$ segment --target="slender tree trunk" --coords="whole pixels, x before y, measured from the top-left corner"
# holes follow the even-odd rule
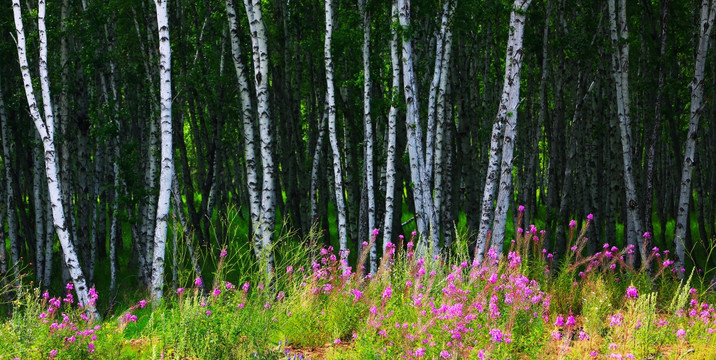
[[[46,174],[52,208],[55,229],[59,237],[65,258],[66,266],[72,279],[79,303],[94,315],[98,316],[94,304],[94,300],[90,299],[83,272],[73,245],[69,238],[64,215],[64,208],[61,200],[62,195],[58,181],[56,150],[54,140],[54,118],[50,98],[50,87],[47,66],[47,36],[45,26],[45,1],[39,1],[38,14],[38,24],[40,44],[40,80],[43,96],[45,119],[43,120],[40,114],[35,97],[26,54],[26,44],[19,0],[13,0],[13,8],[16,30],[18,56],[29,109],[33,120],[44,146]]]
[[[451,215],[449,211],[443,211],[445,197],[449,195],[449,189],[443,186],[450,181],[445,176],[452,177],[446,166],[448,162],[447,159],[450,155],[452,148],[449,134],[452,123],[451,111],[447,108],[448,100],[447,102],[450,73],[449,75],[452,47],[452,30],[446,29],[444,39],[443,55],[441,61],[441,71],[437,95],[436,117],[437,124],[434,159],[425,161],[434,162],[434,208],[439,229],[444,229],[444,234],[449,234],[452,229],[452,225],[450,221]],[[450,238],[446,236],[443,243],[443,249],[446,250],[450,247]],[[451,15],[453,7],[447,9]]]
[[[266,264],[266,271],[268,279],[273,279],[273,268],[272,239],[276,207],[275,183],[276,171],[273,158],[274,144],[273,130],[270,114],[268,82],[269,84],[267,37],[263,20],[261,0],[254,0],[252,5],[249,0],[244,0],[251,31],[253,50],[255,84],[258,101],[258,111],[261,159],[263,168],[262,177],[263,181],[261,195],[260,236],[262,243],[262,262]]]
[[[500,252],[503,244],[506,222],[507,211],[513,195],[512,186],[513,153],[517,122],[517,109],[519,105],[520,81],[523,54],[522,45],[526,17],[525,13],[532,0],[515,0],[510,18],[510,28],[507,49],[505,74],[502,95],[496,121],[504,131],[501,141],[501,171],[499,188],[494,217],[494,229],[491,240],[491,247]],[[493,189],[497,174],[497,162],[492,163],[498,155],[495,147],[499,146],[499,129],[496,137],[494,126],[491,146],[490,169],[486,181],[483,204],[483,211],[491,212],[490,206],[484,202],[492,202]],[[483,213],[480,230],[479,240],[486,236],[486,231],[483,227],[487,214]]]
[[[397,28],[392,25],[391,30],[390,50],[391,58],[392,81],[391,92],[391,101],[388,119],[388,128],[386,154],[386,173],[385,208],[383,227],[383,250],[382,255],[386,257],[386,247],[392,240],[395,195],[396,179],[396,127],[398,112],[398,103],[400,92],[400,76],[401,68],[400,66],[398,36]],[[391,0],[391,22],[395,24],[398,20],[398,15],[397,0]]]
[[[337,134],[336,123],[335,87],[333,78],[334,70],[331,47],[332,43],[333,29],[333,0],[325,0],[325,14],[326,28],[324,48],[325,68],[327,88],[328,128],[333,157],[335,201],[336,201],[336,216],[338,224],[339,247],[341,258],[346,259],[348,252],[346,208],[344,197],[344,186],[341,166],[340,151]]]
[[[172,106],[171,71],[171,53],[169,31],[169,20],[167,12],[167,0],[155,0],[159,40],[160,68],[161,136],[161,153],[160,186],[156,212],[156,227],[154,231],[154,246],[152,272],[152,298],[157,302],[161,301],[164,279],[164,266],[168,216],[170,205],[170,198],[173,168],[172,131],[171,111]]]
[[[366,7],[366,0],[359,0],[360,11],[363,16],[363,46],[362,48],[363,54],[364,90],[363,103],[364,101],[363,117],[364,121],[365,169],[365,184],[364,188],[367,193],[367,221],[368,231],[371,232],[376,228],[375,216],[375,203],[373,145],[373,123],[371,119],[371,103],[370,105],[372,87],[370,65],[370,41],[371,19],[370,15]],[[373,274],[377,271],[377,258],[376,245],[374,241],[370,249],[370,273]]]
[[[711,30],[714,24],[714,18],[716,14],[716,0],[702,0],[700,10],[699,32],[698,47],[696,54],[694,76],[690,83],[691,95],[689,124],[684,151],[677,216],[674,238],[676,257],[676,270],[685,267],[686,241],[686,232],[689,225],[689,204],[692,192],[691,184],[692,180],[692,173],[695,166],[696,143],[698,136],[699,121],[703,110],[706,105],[703,101],[704,85],[704,75]],[[683,272],[677,271],[679,275],[683,277]]]
[[[415,219],[420,237],[418,245],[419,251],[437,250],[438,240],[438,235],[434,208],[425,169],[425,160],[422,141],[422,130],[420,124],[420,109],[418,99],[417,77],[414,68],[413,42],[411,37],[403,40],[402,52],[403,56],[404,93],[407,107],[406,112],[406,127],[408,139],[408,150],[410,162],[411,178],[414,185],[413,194],[415,205]],[[405,29],[410,29],[411,23],[410,0],[399,0],[398,4],[400,25]],[[429,240],[433,248],[428,250]]]
[[[616,83],[617,103],[617,109],[621,136],[622,154],[624,165],[624,183],[626,199],[626,209],[628,226],[625,227],[625,238],[629,244],[635,247],[634,251],[641,254],[643,263],[646,262],[646,254],[641,251],[638,240],[640,233],[643,228],[641,223],[638,199],[635,183],[632,156],[632,141],[631,132],[628,75],[629,59],[628,31],[626,17],[626,4],[624,0],[620,0],[618,16],[615,7],[615,0],[609,0],[610,33],[613,47],[612,61],[613,75]],[[633,260],[629,259],[632,264]]]
[[[435,59],[433,75],[430,85],[428,103],[428,114],[426,134],[425,157],[425,172],[430,184],[434,184],[433,175],[434,163],[440,160],[434,160],[435,155],[436,131],[436,117],[438,117],[438,96],[443,67],[443,58],[445,55],[445,51],[446,34],[448,31],[449,22],[454,8],[455,1],[446,0],[443,5],[440,30],[436,33]]]
[[[20,253],[19,255],[20,246],[18,242],[18,226],[17,213],[15,201],[13,181],[14,174],[13,170],[14,154],[14,143],[7,122],[7,117],[4,102],[2,98],[2,84],[0,84],[0,131],[2,134],[3,143],[2,141],[3,160],[5,171],[5,192],[4,205],[6,209],[6,213],[8,228],[7,234],[9,238],[10,242],[11,267],[15,282],[19,285],[19,265]],[[5,243],[4,236],[1,240],[4,249]],[[0,226],[4,226],[1,221]]]
[[[328,115],[327,102],[323,113],[319,120],[319,133],[313,155],[311,171],[310,205],[311,207],[310,213],[312,227],[319,219],[318,210],[319,200],[318,195],[320,162],[325,134],[325,125]],[[325,203],[325,199],[322,199]]]
[[[45,264],[45,243],[46,239],[44,233],[46,229],[44,216],[45,214],[43,198],[43,180],[44,176],[43,166],[41,142],[33,145],[33,193],[35,217],[35,242],[36,244],[35,265],[34,269],[37,283],[44,287],[48,287],[50,284],[43,283],[44,270]],[[0,112],[4,111],[0,94]],[[35,134],[36,140],[39,140],[39,135]],[[1,240],[4,248],[4,240]],[[3,222],[0,219],[0,224]]]
[[[247,80],[247,70],[242,61],[236,12],[232,0],[226,0],[226,7],[230,33],[232,56],[237,77],[241,102],[241,118],[243,126],[244,142],[244,150],[247,179],[247,189],[249,197],[249,205],[251,224],[251,230],[250,234],[254,234],[254,249],[257,256],[261,253],[261,243],[262,239],[259,235],[258,228],[260,222],[261,200],[261,190],[258,183],[257,163],[255,146],[254,123],[255,125],[250,93],[249,83]]]

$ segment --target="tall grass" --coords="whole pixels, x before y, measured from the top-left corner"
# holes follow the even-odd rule
[[[217,240],[226,246],[220,251],[200,254],[204,271],[198,275],[188,263],[184,250],[176,252],[181,257],[178,281],[160,304],[147,303],[141,291],[126,296],[130,302],[108,314],[100,321],[90,319],[73,303],[69,289],[62,289],[60,298],[36,290],[28,283],[12,290],[17,294],[10,316],[0,324],[0,359],[94,358],[141,359],[286,359],[309,358],[352,359],[427,358],[431,359],[576,358],[716,358],[716,310],[712,304],[715,297],[705,274],[694,271],[680,282],[668,252],[650,248],[649,263],[636,270],[630,265],[634,249],[604,245],[596,255],[583,256],[585,228],[570,227],[569,240],[570,250],[559,265],[552,262],[551,254],[541,251],[545,236],[536,228],[518,229],[505,254],[491,249],[482,262],[473,262],[469,256],[467,236],[459,235],[447,255],[421,256],[427,252],[416,247],[417,239],[409,237],[402,246],[390,245],[391,253],[382,259],[377,273],[369,275],[363,267],[354,269],[344,263],[331,247],[319,248],[321,232],[315,229],[300,240],[291,232],[281,232],[273,248],[276,260],[275,273],[266,274],[249,247],[234,239],[244,235],[240,222],[230,214],[221,221],[227,237]],[[365,264],[366,253],[357,253],[358,263]]]

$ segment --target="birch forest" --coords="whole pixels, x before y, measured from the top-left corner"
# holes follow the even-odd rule
[[[716,259],[709,254],[716,244],[716,66],[714,22],[716,1],[470,0],[80,0],[9,1],[0,12],[0,187],[0,287],[31,280],[37,287],[60,289],[72,282],[79,304],[94,307],[91,287],[111,298],[128,289],[144,289],[155,302],[195,278],[211,272],[224,249],[241,249],[261,270],[269,283],[282,269],[277,250],[287,246],[332,246],[343,266],[374,275],[389,252],[407,250],[429,257],[449,257],[464,246],[472,261],[482,261],[491,249],[507,252],[515,238],[533,230],[555,265],[571,251],[574,227],[588,223],[583,255],[598,254],[605,243],[630,247],[629,266],[647,265],[653,247],[670,251],[679,277],[694,271],[716,279]]]

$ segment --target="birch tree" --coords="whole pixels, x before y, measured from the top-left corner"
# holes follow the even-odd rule
[[[348,245],[347,232],[346,208],[344,196],[344,186],[341,167],[340,149],[337,136],[336,121],[335,89],[333,76],[334,70],[331,46],[333,31],[333,0],[325,0],[325,19],[326,25],[324,43],[324,53],[327,94],[326,98],[328,113],[328,125],[329,139],[332,150],[332,156],[334,172],[334,187],[336,207],[336,216],[338,224],[338,237],[340,254],[344,260],[347,256]]]
[[[629,89],[628,78],[629,56],[628,31],[626,13],[626,0],[620,0],[617,16],[615,0],[609,0],[608,5],[609,9],[610,29],[611,42],[614,49],[611,57],[612,65],[612,74],[615,80],[617,109],[621,138],[622,156],[624,167],[624,185],[626,196],[626,205],[628,229],[628,233],[626,237],[628,244],[635,247],[634,251],[641,253],[642,263],[646,263],[646,253],[640,249],[638,240],[643,229],[639,213],[639,206],[634,176],[632,156],[632,140],[630,114]]]
[[[172,110],[171,69],[171,53],[169,27],[169,23],[167,11],[167,0],[155,0],[159,42],[160,94],[160,104],[161,121],[160,125],[161,137],[161,163],[159,189],[156,216],[156,225],[154,233],[154,246],[152,272],[152,297],[156,302],[161,301],[164,278],[164,262],[167,231],[167,221],[170,205],[170,199],[173,169],[171,108]]]
[[[272,238],[274,227],[276,201],[275,196],[275,167],[272,155],[275,147],[270,114],[268,82],[269,84],[267,37],[262,12],[261,0],[244,0],[251,32],[255,87],[258,101],[257,109],[258,114],[262,169],[261,209],[259,231],[258,235],[261,239],[261,248],[258,252],[261,256],[262,263],[265,263],[267,275],[271,278],[273,271]]]
[[[366,0],[359,0],[359,8],[363,18],[363,42],[362,51],[363,55],[364,93],[363,99],[364,105],[363,112],[364,128],[365,162],[365,190],[367,194],[368,229],[371,233],[375,228],[375,203],[373,145],[373,124],[371,118],[371,106],[370,101],[372,88],[370,66],[370,41],[371,19],[370,15],[366,7]],[[371,275],[377,271],[377,259],[376,246],[375,242],[371,245],[370,252],[370,269]]]
[[[262,239],[259,235],[258,228],[260,221],[261,201],[256,157],[254,127],[254,119],[250,94],[249,82],[247,80],[247,71],[241,59],[241,52],[236,12],[233,4],[233,0],[226,0],[225,3],[229,27],[229,32],[231,44],[232,57],[237,78],[239,92],[241,104],[241,121],[243,126],[244,152],[247,181],[247,187],[249,198],[249,205],[251,224],[251,232],[254,236],[254,250],[261,249],[261,243]]]
[[[398,111],[398,106],[397,102],[400,95],[400,88],[401,84],[400,80],[401,66],[399,56],[398,30],[396,26],[391,26],[391,38],[390,43],[391,65],[392,80],[391,93],[391,103],[388,118],[388,129],[386,153],[387,153],[385,175],[386,179],[385,202],[385,211],[383,225],[383,256],[386,256],[387,245],[391,242],[394,211],[394,202],[396,179],[396,168],[395,164],[396,158],[396,127]],[[398,0],[391,0],[391,24],[396,24],[398,21]]]
[[[50,87],[47,66],[47,35],[45,25],[45,2],[41,0],[38,3],[38,24],[40,49],[39,56],[39,73],[43,100],[44,120],[40,113],[35,96],[26,53],[26,44],[20,4],[19,0],[13,0],[12,4],[16,30],[17,50],[24,87],[30,113],[36,128],[43,143],[45,162],[45,167],[50,199],[52,206],[52,214],[55,230],[58,236],[65,260],[66,267],[72,279],[79,303],[94,315],[99,316],[94,307],[94,301],[90,299],[82,270],[74,246],[70,240],[64,216],[64,208],[61,200],[62,196],[58,176],[56,149],[54,141],[54,119],[50,93]]]
[[[406,104],[406,124],[408,139],[408,151],[410,163],[411,180],[414,186],[413,197],[414,197],[416,225],[420,234],[419,248],[427,251],[428,239],[430,237],[434,250],[436,249],[438,237],[435,214],[425,168],[425,161],[422,131],[420,124],[420,110],[418,98],[417,80],[414,68],[414,59],[412,38],[408,37],[403,40],[402,53],[404,86],[403,87]],[[398,0],[399,20],[401,27],[407,31],[411,24],[410,0]]]
[[[493,125],[490,147],[490,156],[484,191],[480,227],[478,235],[478,261],[480,261],[485,250],[485,243],[491,223],[490,219],[492,212],[499,166],[499,188],[494,215],[494,230],[491,241],[491,247],[501,252],[505,229],[507,212],[512,194],[512,177],[514,142],[516,134],[517,118],[517,109],[519,105],[520,83],[522,60],[524,53],[522,49],[526,12],[532,0],[515,0],[511,11],[504,80],[502,94],[496,119]]]
[[[700,9],[698,46],[695,59],[694,75],[690,85],[691,97],[689,123],[683,158],[678,208],[674,238],[675,248],[677,257],[675,266],[678,270],[685,266],[685,244],[687,227],[690,227],[689,216],[689,205],[692,194],[691,186],[693,169],[696,165],[695,156],[696,142],[699,136],[699,120],[706,104],[703,100],[704,88],[704,75],[711,30],[713,27],[716,14],[716,0],[702,0]],[[677,271],[679,275],[683,277],[683,272]]]

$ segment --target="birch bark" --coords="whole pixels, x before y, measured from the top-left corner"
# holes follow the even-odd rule
[[[363,100],[364,104],[363,115],[364,123],[365,167],[365,190],[367,193],[367,219],[368,231],[371,232],[375,229],[375,203],[373,145],[373,124],[371,118],[371,103],[370,105],[372,87],[370,65],[370,41],[371,19],[370,15],[366,7],[366,0],[359,0],[359,7],[363,17],[363,48],[364,95]],[[374,241],[370,249],[370,273],[373,274],[377,271],[377,260],[376,245]]]
[[[405,38],[403,42],[402,50],[403,61],[404,92],[406,103],[406,125],[408,137],[408,150],[410,162],[411,178],[413,185],[413,195],[415,206],[415,218],[420,237],[418,245],[418,251],[427,251],[430,238],[431,251],[435,252],[437,248],[439,239],[433,203],[428,181],[425,171],[425,159],[422,141],[422,130],[420,124],[420,112],[419,107],[417,81],[414,69],[414,62],[412,38]],[[410,28],[410,0],[399,0],[398,4],[400,25],[406,30]]]
[[[272,155],[275,148],[270,113],[268,83],[269,81],[267,40],[265,26],[263,21],[261,0],[253,0],[253,4],[248,0],[244,0],[251,31],[253,50],[255,84],[258,101],[258,112],[263,184],[261,194],[260,236],[262,244],[262,261],[266,267],[267,277],[272,278],[274,270],[272,250],[272,238],[274,227],[276,201],[275,196],[275,166]]]
[[[344,186],[342,174],[340,154],[340,148],[338,142],[336,123],[335,89],[333,76],[334,70],[331,48],[333,29],[333,7],[332,0],[325,0],[325,12],[326,30],[324,44],[324,54],[327,89],[328,127],[330,144],[331,144],[334,173],[334,186],[336,206],[336,216],[338,224],[339,250],[342,259],[347,260],[348,250],[346,208],[344,196]]]
[[[689,225],[689,204],[692,192],[691,187],[693,169],[696,165],[695,158],[696,143],[698,138],[699,122],[701,115],[706,104],[703,102],[704,84],[704,74],[711,30],[713,27],[716,14],[716,0],[702,0],[700,10],[698,49],[696,53],[694,76],[690,84],[691,92],[691,98],[689,124],[682,165],[681,181],[675,232],[674,237],[675,249],[677,257],[675,267],[679,269],[685,267],[685,251],[686,232]],[[679,276],[683,277],[683,272],[678,271]]]
[[[164,281],[164,269],[168,214],[170,206],[170,198],[173,169],[172,136],[172,123],[171,119],[172,101],[171,78],[171,53],[169,27],[169,20],[167,12],[167,0],[155,0],[158,30],[159,45],[160,103],[161,122],[160,126],[161,136],[161,163],[159,189],[156,212],[156,226],[154,232],[154,244],[152,274],[152,297],[157,302],[161,301]]]
[[[495,123],[492,131],[489,166],[486,179],[481,218],[480,229],[478,236],[478,261],[481,261],[488,229],[491,222],[489,219],[492,212],[492,205],[498,173],[498,165],[501,169],[500,180],[494,216],[494,230],[491,240],[491,247],[501,252],[505,229],[507,212],[512,194],[512,176],[514,141],[516,135],[517,115],[517,109],[519,104],[520,82],[522,59],[524,54],[522,48],[524,29],[526,18],[526,11],[530,4],[531,0],[515,0],[510,17],[510,26],[506,57],[506,63],[502,94]]]
[[[250,94],[249,82],[247,80],[247,70],[242,61],[236,11],[232,0],[226,0],[225,2],[229,26],[229,31],[231,43],[232,57],[237,78],[241,103],[241,120],[243,125],[244,139],[244,151],[247,182],[247,189],[249,197],[249,206],[251,222],[251,232],[254,236],[254,247],[257,257],[260,253],[262,239],[258,230],[260,221],[261,201],[256,157],[254,127],[254,119]]]
[[[47,38],[44,19],[45,15],[45,2],[40,0],[38,8],[38,24],[40,44],[40,79],[43,95],[45,118],[41,117],[35,96],[26,55],[26,43],[19,0],[12,1],[16,31],[18,56],[27,100],[32,119],[43,143],[45,158],[45,166],[55,230],[59,238],[65,259],[66,266],[72,279],[79,303],[94,315],[98,316],[93,301],[89,297],[85,279],[74,246],[70,240],[65,221],[63,205],[61,199],[62,195],[58,178],[56,151],[54,140],[54,120],[49,91],[50,87],[47,69]]]
[[[625,0],[620,0],[618,14],[616,12],[615,0],[609,0],[610,35],[614,51],[612,55],[612,68],[616,86],[617,100],[617,110],[621,135],[622,155],[624,166],[624,184],[626,196],[626,206],[628,226],[629,231],[626,237],[628,244],[635,247],[634,252],[641,253],[642,263],[646,262],[646,255],[640,248],[638,239],[643,228],[640,219],[639,206],[633,171],[631,130],[630,119],[629,91],[628,78],[629,56],[628,31],[626,16],[626,5]]]
[[[398,39],[398,34],[396,26],[391,26],[391,35],[390,46],[392,78],[391,95],[391,104],[388,119],[388,129],[386,153],[386,172],[385,211],[383,225],[383,250],[382,255],[386,256],[387,245],[391,242],[392,237],[394,210],[394,202],[396,178],[396,126],[398,111],[398,101],[400,94],[400,77],[401,69],[399,56]],[[398,22],[398,13],[397,0],[392,0],[391,5],[391,23],[394,24]]]

